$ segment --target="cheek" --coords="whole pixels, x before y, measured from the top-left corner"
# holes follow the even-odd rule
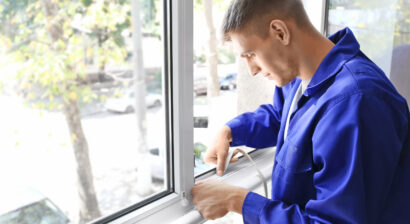
[[[283,52],[280,52],[279,50],[278,55],[277,66],[280,71],[282,72],[282,76],[284,77],[288,77],[292,78],[296,75],[297,67],[294,58],[290,57],[292,56],[288,54],[288,52],[281,51]]]
[[[287,64],[280,55],[271,55],[270,60],[268,61],[266,61],[267,67],[270,73],[273,73],[280,76],[286,71],[286,64]]]
[[[260,54],[260,58],[259,60],[263,71],[266,72],[273,73],[277,73],[279,69],[280,65],[278,55],[276,55],[272,52],[263,52]]]
[[[293,64],[293,59],[292,61],[290,57],[284,50],[284,49],[275,48],[274,50],[269,50],[262,52],[260,52],[261,57],[260,58],[260,62],[262,69],[266,72],[272,73],[273,75],[285,78],[286,77],[293,76],[294,71],[295,67]]]

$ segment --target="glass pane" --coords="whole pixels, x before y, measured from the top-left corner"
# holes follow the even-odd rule
[[[3,108],[0,112],[0,137],[0,178],[4,186],[0,186],[0,223],[83,223],[111,214],[141,201],[167,189],[166,161],[167,137],[164,67],[163,0],[142,0],[138,1],[124,0],[90,0],[72,1],[34,0],[18,1],[6,0],[0,2],[0,58],[0,101]]]
[[[361,46],[361,50],[382,69],[391,80],[401,94],[410,102],[410,76],[408,76],[410,56],[410,2],[405,0],[375,0],[371,1],[367,0],[330,0],[329,8],[328,29],[330,35],[347,26],[352,29]]]
[[[217,130],[226,122],[236,114],[236,86],[237,76],[235,55],[230,46],[222,45],[219,29],[224,13],[228,6],[229,1],[217,3],[210,1],[195,1],[194,4],[194,102],[194,143],[195,165],[194,171],[195,175],[205,172],[214,167],[213,165],[205,164],[203,160],[205,152],[210,145]]]
[[[244,60],[240,58],[230,42],[224,43],[222,38],[221,27],[224,15],[229,5],[230,1],[217,1],[208,0],[204,1],[194,1],[194,81],[193,85],[194,89],[194,135],[195,175],[199,175],[215,167],[214,165],[205,164],[203,160],[206,151],[214,139],[216,134],[222,127],[225,123],[234,118],[238,114],[255,110],[260,105],[266,103],[272,103],[272,98],[274,90],[274,84],[261,77],[252,77],[248,74],[248,70]],[[250,151],[251,149],[244,147],[240,147],[245,150]]]

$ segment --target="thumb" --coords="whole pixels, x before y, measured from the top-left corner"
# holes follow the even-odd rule
[[[224,172],[226,156],[227,156],[227,153],[222,153],[217,156],[217,175],[222,176]]]

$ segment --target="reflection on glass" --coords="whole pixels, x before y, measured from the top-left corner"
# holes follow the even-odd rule
[[[410,76],[408,76],[410,55],[410,2],[405,0],[391,0],[393,1],[381,0],[370,1],[366,0],[330,0],[329,11],[328,25],[329,35],[347,26],[351,28],[355,34],[361,46],[362,51],[382,69],[391,80],[401,94],[410,102]]]
[[[165,170],[166,136],[163,67],[164,50],[163,19],[163,0],[143,0],[139,1],[123,0],[66,1],[40,0],[16,1],[6,0],[0,2],[0,71],[0,101],[3,107],[0,113],[0,137],[0,179],[9,186],[17,185],[37,191],[44,197],[29,205],[24,203],[10,207],[17,198],[0,199],[0,222],[13,223],[7,220],[25,220],[16,223],[66,223],[68,219],[73,223],[83,223],[109,215],[159,192],[166,190],[167,178]],[[0,195],[8,194],[9,190],[1,188]]]

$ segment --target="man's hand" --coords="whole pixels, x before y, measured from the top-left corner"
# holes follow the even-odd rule
[[[205,163],[217,164],[217,175],[222,176],[224,172],[225,161],[227,156],[230,144],[231,140],[232,142],[232,137],[231,130],[228,125],[227,127],[226,124],[219,132],[216,136],[212,144],[207,151],[207,152],[204,159]],[[232,158],[230,162],[234,162],[238,161],[238,158]],[[239,152],[237,151],[233,154],[235,155]]]
[[[193,197],[193,201],[199,211],[205,219],[212,220],[226,215],[229,211],[233,211],[242,214],[242,209],[243,203],[247,194],[249,191],[245,189],[238,187],[225,184],[219,181],[213,180],[208,180],[208,181],[196,183],[192,190]]]

